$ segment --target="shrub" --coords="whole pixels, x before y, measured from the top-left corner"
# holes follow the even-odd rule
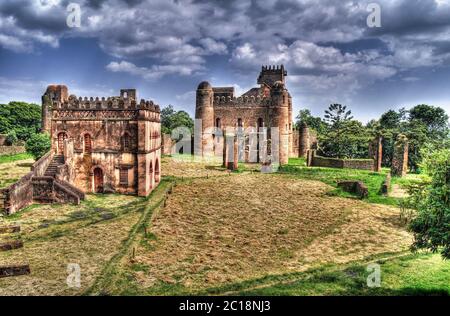
[[[32,155],[37,160],[41,158],[43,156],[49,151],[51,147],[51,143],[50,138],[48,134],[35,134],[30,137],[26,143],[26,151]]]
[[[422,192],[418,192],[416,202],[417,215],[410,224],[410,228],[414,234],[415,241],[412,247],[413,250],[420,249],[429,249],[434,252],[441,251],[443,258],[450,258],[450,156],[450,147],[446,147],[440,149],[425,153],[423,166],[425,172],[431,176],[431,184],[426,187]]]
[[[13,130],[11,130],[7,135],[5,140],[6,144],[11,146],[12,145],[16,144],[18,140],[18,138],[15,131]]]

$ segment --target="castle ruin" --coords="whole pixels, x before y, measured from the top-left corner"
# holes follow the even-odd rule
[[[201,121],[201,140],[198,152],[204,156],[208,150],[208,145],[213,144],[216,136],[226,129],[233,128],[238,136],[250,127],[257,131],[260,138],[260,130],[266,128],[270,129],[278,128],[278,150],[278,158],[280,165],[287,164],[289,156],[293,156],[293,146],[294,142],[292,120],[292,99],[285,85],[285,80],[287,73],[283,65],[279,66],[263,66],[257,80],[259,86],[251,89],[239,97],[235,96],[234,87],[214,87],[206,81],[200,83],[197,89],[195,118]],[[253,146],[243,137],[245,153],[239,153],[240,160],[248,161],[252,151],[256,151],[257,162],[260,162],[262,148],[260,139],[258,138],[258,146]]]
[[[42,98],[42,124],[43,130],[51,135],[51,150],[55,155],[52,162],[54,167],[46,172],[46,176],[55,176],[59,163],[64,163],[67,167],[60,172],[60,176],[83,192],[115,192],[125,194],[136,194],[140,196],[146,196],[160,183],[161,153],[160,110],[159,106],[150,101],[141,100],[139,104],[136,100],[136,89],[125,89],[120,91],[120,96],[104,98],[78,98],[73,95],[69,95],[67,87],[62,85],[53,85],[48,87]]]

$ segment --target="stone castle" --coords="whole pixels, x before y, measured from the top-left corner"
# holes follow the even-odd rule
[[[239,97],[235,96],[233,87],[214,87],[206,81],[199,83],[196,94],[196,107],[195,118],[201,120],[201,130],[202,140],[199,151],[204,155],[208,144],[213,142],[215,130],[232,128],[244,130],[250,127],[258,131],[265,127],[270,128],[278,127],[279,131],[279,151],[278,156],[280,164],[287,164],[289,156],[299,156],[294,154],[294,139],[292,121],[292,99],[285,85],[285,80],[287,73],[283,65],[279,66],[263,66],[257,80],[259,86],[251,89]],[[247,161],[248,151],[253,150],[247,142],[244,147],[246,152],[243,160]],[[257,156],[259,161],[260,157],[259,152]],[[254,149],[259,151],[259,147]]]
[[[161,143],[160,112],[159,106],[150,101],[141,100],[138,104],[136,100],[136,89],[120,90],[120,96],[104,98],[78,98],[73,95],[69,95],[67,87],[62,85],[53,85],[48,87],[42,98],[42,124],[43,130],[51,135],[51,147],[54,154],[53,162],[64,162],[66,168],[60,172],[60,176],[83,192],[114,192],[126,194],[136,194],[140,196],[146,196],[160,183]],[[45,174],[53,177],[57,169],[53,168]]]

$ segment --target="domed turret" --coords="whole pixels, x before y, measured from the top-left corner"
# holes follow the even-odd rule
[[[212,91],[212,87],[209,82],[205,81],[204,81],[199,84],[197,89],[202,90],[209,90],[211,89]]]

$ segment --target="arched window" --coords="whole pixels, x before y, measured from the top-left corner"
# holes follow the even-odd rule
[[[243,127],[242,120],[241,118],[238,118],[238,127],[242,128]]]
[[[222,127],[221,126],[221,119],[220,118],[216,118],[216,123],[215,127],[218,128]]]
[[[57,150],[58,154],[64,154],[64,140],[67,139],[67,134],[64,132],[62,132],[58,134],[58,139]]]
[[[159,162],[158,158],[157,160],[156,158],[155,167],[155,182],[157,182],[157,184],[160,180]]]
[[[90,153],[92,152],[92,144],[91,135],[86,133],[85,135],[84,133],[84,152],[89,154]]]
[[[151,189],[153,185],[152,181],[153,183],[153,163],[154,162],[150,161],[149,173],[150,185],[150,189]]]
[[[127,152],[131,150],[131,138],[129,134],[127,133],[126,132],[123,136],[123,151]]]

